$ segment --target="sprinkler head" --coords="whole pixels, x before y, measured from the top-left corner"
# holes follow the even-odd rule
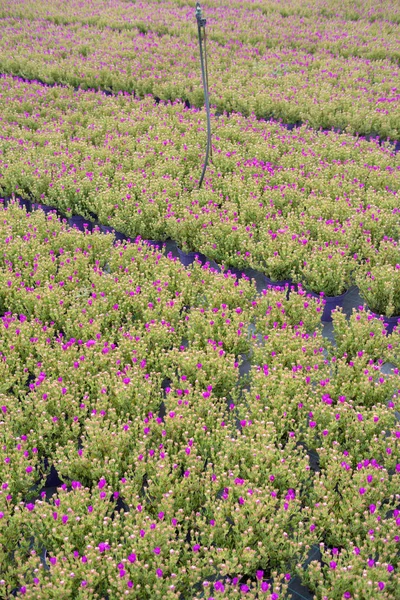
[[[206,23],[206,19],[203,19],[202,16],[202,10],[199,2],[197,2],[196,5],[196,18],[200,27],[205,27]]]

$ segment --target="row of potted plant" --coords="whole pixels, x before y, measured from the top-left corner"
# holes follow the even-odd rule
[[[399,581],[397,540],[400,466],[398,462],[398,393],[399,331],[387,336],[382,323],[365,310],[356,310],[348,322],[340,311],[334,314],[337,347],[323,339],[320,319],[321,303],[300,290],[287,297],[285,290],[267,289],[258,295],[251,281],[213,270],[197,261],[187,268],[140,240],[112,245],[112,238],[98,231],[82,233],[41,210],[29,214],[14,202],[0,212],[0,267],[3,315],[0,323],[1,395],[0,527],[2,575],[0,595],[32,598],[126,596],[134,598],[176,597],[290,597],[291,582],[297,573],[319,598],[356,598],[366,568],[371,582],[366,598],[394,598]],[[319,543],[322,557],[305,567],[306,558]],[[58,487],[48,489],[50,468],[58,470]],[[387,360],[396,365],[388,376],[380,369]],[[244,357],[251,363],[247,377],[240,374]],[[358,576],[345,575],[351,567]]]
[[[364,143],[360,148],[346,147],[337,135],[329,136],[342,158],[334,160],[324,148],[326,137],[304,130],[310,141],[306,166],[293,157],[293,147],[299,146],[298,135],[283,133],[279,125],[266,125],[234,116],[219,122],[217,154],[203,191],[183,189],[181,185],[192,186],[198,159],[190,150],[198,144],[196,137],[183,143],[184,157],[176,154],[182,143],[173,128],[175,116],[192,131],[199,113],[183,110],[179,105],[154,108],[150,100],[142,102],[123,97],[112,99],[89,93],[33,87],[40,92],[34,100],[29,95],[30,86],[8,79],[4,81],[4,120],[20,119],[20,134],[26,137],[26,145],[9,134],[4,142],[2,188],[6,194],[16,191],[57,207],[68,214],[68,209],[89,216],[97,214],[101,222],[110,224],[129,235],[157,239],[173,237],[185,253],[197,251],[218,262],[240,269],[248,267],[262,271],[272,280],[302,282],[313,293],[324,292],[325,296],[341,296],[348,288],[353,274],[371,309],[388,317],[399,315],[398,294],[382,281],[398,277],[398,252],[392,240],[390,255],[382,245],[385,239],[398,236],[398,214],[396,206],[397,171],[395,157],[372,144]],[[38,140],[42,131],[47,133],[47,120],[58,117],[73,95],[97,108],[98,118],[104,128],[92,137],[98,126],[95,118],[89,129],[87,115],[79,126],[73,113],[43,149],[30,141],[33,133]],[[126,109],[123,130],[117,139],[125,141],[127,132],[140,136],[131,147],[145,151],[146,163],[136,153],[128,158],[125,151],[112,145],[105,154],[102,144],[111,134],[104,129],[106,115],[113,106]],[[62,150],[62,140],[68,130],[72,139],[78,132],[85,137],[69,149],[69,158],[75,160],[67,165]],[[333,182],[340,175],[340,186],[346,183],[345,198],[328,198],[340,190],[334,182],[331,190],[323,188],[328,176]],[[155,109],[165,115],[159,129],[150,126]],[[16,115],[14,98],[17,91],[25,107],[25,114]],[[302,185],[307,186],[312,173],[312,189],[292,183],[294,168],[297,179],[303,177]],[[35,126],[28,120],[28,130],[23,124],[38,107],[45,114],[36,113]],[[316,165],[320,155],[325,157],[320,184]],[[370,168],[363,157],[372,152],[377,165]],[[270,143],[263,150],[264,158],[250,158],[259,153],[266,136]],[[242,160],[233,146],[237,141],[243,141]],[[132,106],[140,117],[139,123],[127,115]],[[147,181],[144,165],[153,165],[151,180]],[[82,159],[81,146],[83,142],[92,154]],[[353,175],[366,182],[354,189]],[[373,279],[367,274],[371,261],[375,263]],[[146,131],[153,143],[150,148],[143,137]],[[359,205],[359,194],[365,195],[365,204]],[[124,194],[122,200],[115,203],[115,194]],[[110,116],[109,129],[115,124],[115,117]],[[123,164],[115,161],[115,152]],[[225,123],[230,125],[228,137]],[[353,168],[355,159],[360,166]]]
[[[334,56],[327,41],[327,49],[311,47],[309,52],[297,47],[288,49],[287,44],[260,52],[254,44],[230,39],[225,42],[210,40],[208,45],[211,103],[219,112],[234,111],[247,115],[254,113],[259,117],[281,119],[287,123],[308,122],[312,127],[328,129],[334,128],[364,135],[378,135],[385,139],[399,139],[399,101],[397,91],[398,68],[396,63],[382,56],[381,51],[373,50],[376,59],[348,56]],[[72,24],[58,25],[39,18],[34,20],[17,19],[12,16],[3,19],[0,72],[37,80],[50,84],[59,83],[79,87],[134,93],[141,98],[150,93],[164,100],[187,100],[192,106],[201,107],[204,103],[196,45],[190,33],[178,35],[160,34],[151,30],[141,33],[141,27],[131,30]],[[192,11],[189,12],[192,29],[195,25]]]
[[[394,61],[399,58],[396,36],[396,24],[398,17],[392,7],[385,6],[385,14],[371,10],[363,14],[362,7],[356,10],[352,7],[330,9],[316,5],[306,7],[300,2],[291,2],[282,7],[272,2],[260,5],[234,2],[225,3],[222,18],[220,2],[207,2],[206,10],[208,27],[208,38],[222,45],[230,41],[234,29],[236,41],[256,47],[261,54],[268,48],[280,48],[288,46],[312,53],[329,50],[333,55],[363,57],[374,60],[390,58]],[[31,0],[22,4],[3,7],[1,15],[21,19],[43,19],[57,25],[75,25],[95,27],[99,29],[125,30],[143,33],[153,32],[161,36],[168,35],[178,37],[189,35],[194,40],[197,35],[197,27],[193,13],[188,6],[178,3],[164,3],[160,12],[158,2],[147,2],[133,7],[124,1],[116,0],[111,4],[105,0],[98,0],[82,7],[76,2],[44,2],[40,0]],[[81,52],[83,56],[91,50],[82,45]],[[268,38],[264,35],[268,29]],[[284,63],[281,67],[284,73]]]

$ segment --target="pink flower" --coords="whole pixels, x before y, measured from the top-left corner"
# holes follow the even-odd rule
[[[215,591],[223,593],[225,590],[225,588],[222,582],[218,581],[216,581],[214,585],[214,587]]]

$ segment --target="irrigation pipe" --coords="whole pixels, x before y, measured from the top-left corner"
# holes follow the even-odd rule
[[[211,127],[210,110],[208,86],[208,75],[206,49],[206,33],[205,29],[206,23],[206,19],[202,18],[202,13],[200,3],[197,1],[196,8],[196,16],[198,27],[198,31],[200,55],[200,59],[205,102],[207,118],[207,144],[205,160],[199,184],[199,189],[201,188],[208,163],[209,157],[212,153],[211,142]],[[205,56],[203,59],[202,33],[202,29],[204,29],[204,42]]]

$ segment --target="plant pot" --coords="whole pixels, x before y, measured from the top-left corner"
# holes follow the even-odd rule
[[[88,220],[83,217],[78,215],[74,215],[67,220],[70,227],[76,228],[83,232],[87,230],[87,231],[91,231],[92,229],[92,223],[88,222]]]
[[[23,199],[19,197],[15,196],[4,196],[0,199],[5,207],[6,207],[14,201],[18,203],[21,207],[25,207],[26,211],[29,212],[31,211],[31,201],[26,199]]]
[[[327,296],[321,296],[316,293],[311,291],[307,291],[307,293],[314,297],[318,298],[322,298],[325,302],[321,318],[321,321],[326,322],[332,322],[332,311],[337,308],[343,306],[344,300],[349,291],[350,290],[346,290],[343,294],[336,296],[331,297]]]
[[[393,316],[389,317],[375,313],[368,307],[367,307],[375,318],[381,319],[386,326],[386,333],[391,335],[392,331],[393,333],[394,327],[398,325],[400,328],[400,315],[398,316]]]
[[[46,215],[50,213],[51,212],[56,211],[57,213],[57,208],[52,206],[40,204],[41,203],[32,203],[31,206],[31,210],[35,211],[36,210],[42,210]]]
[[[277,280],[273,280],[266,276],[264,276],[265,282],[267,286],[275,287],[284,288],[288,285],[290,287],[292,283],[292,279]]]
[[[292,279],[278,280],[278,281],[270,279],[270,278],[263,274],[262,273],[261,278],[262,283],[265,287],[265,289],[269,288],[273,288],[278,289],[287,290],[286,297],[288,298],[291,291],[294,291],[294,286],[292,286]]]
[[[245,268],[239,268],[228,265],[227,266],[222,264],[221,267],[221,271],[226,277],[228,274],[236,276],[238,280],[239,279],[244,278],[244,279],[249,280],[254,277],[254,273],[256,273],[253,269]]]
[[[100,224],[100,229],[102,233],[109,234],[114,234],[115,238],[115,241],[119,241],[117,240],[123,241],[127,239],[127,237],[122,233],[118,232],[113,228],[109,226],[101,225]]]
[[[290,293],[294,291],[296,291],[297,287],[293,284],[291,279],[287,279],[283,280],[275,281],[267,277],[265,277],[267,283],[267,287],[271,286],[273,288],[277,289],[286,290],[286,299],[289,299]]]
[[[30,200],[26,199],[18,199],[21,206],[25,207],[26,211],[27,212],[31,212],[31,208],[32,204]]]
[[[197,258],[201,263],[203,265],[207,262],[207,258],[202,253],[198,252],[192,252],[186,253],[183,251],[178,247],[178,252],[180,261],[182,265],[187,266],[191,265],[195,260]]]

